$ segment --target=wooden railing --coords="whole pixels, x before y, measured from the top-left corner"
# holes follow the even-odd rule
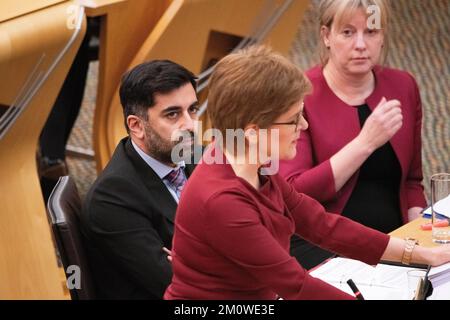
[[[264,25],[265,19],[273,16],[277,11],[276,9],[288,4],[268,30],[261,41],[269,44],[276,50],[287,54],[297,31],[300,20],[309,2],[305,0],[176,0],[143,0],[103,2],[103,7],[98,1],[92,0],[99,5],[87,9],[88,14],[96,15],[101,12],[102,18],[100,46],[100,61],[99,84],[94,123],[94,147],[97,165],[99,171],[107,164],[119,140],[126,135],[118,93],[120,77],[126,70],[142,62],[153,59],[169,59],[181,64],[198,74],[228,53],[245,38],[255,33],[260,25]]]
[[[69,9],[77,8],[72,1],[26,1],[30,6],[26,6],[24,1],[2,0],[0,6],[1,18],[0,31],[0,104],[6,107],[0,119],[0,299],[66,299],[60,276],[36,167],[36,154],[38,138],[61,86],[65,78],[85,32],[85,17],[82,10],[74,11]]]

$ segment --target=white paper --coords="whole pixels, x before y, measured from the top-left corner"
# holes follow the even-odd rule
[[[433,287],[433,292],[431,296],[426,299],[429,300],[449,300],[450,298],[450,281],[449,281],[444,284],[440,285],[436,287]]]
[[[407,267],[379,264],[374,267],[357,260],[342,258],[334,258],[309,273],[312,276],[318,278],[345,292],[354,295],[346,282],[349,278],[353,280],[366,300],[401,300],[408,299],[408,286],[407,271],[415,269]],[[450,291],[439,295],[441,300],[443,296],[450,300]]]
[[[321,266],[310,273],[311,276],[315,277],[327,282],[340,283],[344,283],[347,287],[346,281],[351,278],[356,284],[363,284],[370,285],[372,280],[371,279],[374,273],[375,268],[357,260],[348,259],[344,258],[334,258],[329,261]]]
[[[450,218],[450,195],[443,199],[442,199],[435,204],[435,212],[436,212],[449,218]],[[424,214],[427,214],[431,216],[431,207],[430,207],[425,210],[424,209]]]
[[[450,272],[450,262],[445,264],[444,264],[440,266],[434,267],[431,268],[428,276],[431,277],[442,274],[448,272]]]
[[[440,266],[431,268],[428,277],[431,282],[432,282],[433,286],[433,287],[437,287],[443,284],[450,282],[450,263],[447,263]]]

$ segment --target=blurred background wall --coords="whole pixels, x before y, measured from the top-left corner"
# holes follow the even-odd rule
[[[393,12],[391,23],[391,45],[387,65],[407,71],[414,75],[418,83],[423,103],[423,161],[424,183],[429,200],[429,178],[433,173],[442,172],[450,172],[450,96],[449,92],[450,76],[450,19],[450,0],[392,0]],[[299,31],[290,53],[291,59],[304,70],[318,63],[317,54],[318,35],[317,18],[314,5],[317,1],[313,0],[310,8],[299,23]],[[69,142],[70,146],[92,149],[92,124],[95,101],[98,69],[98,62],[91,62],[81,111],[71,135]],[[93,160],[69,157],[67,159],[70,173],[75,179],[82,196],[86,193],[89,187],[96,178],[95,164]]]

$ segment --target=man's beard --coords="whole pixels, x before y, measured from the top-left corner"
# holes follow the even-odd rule
[[[145,138],[144,142],[148,151],[150,156],[159,161],[166,164],[171,165],[175,163],[172,159],[172,149],[178,144],[182,141],[189,137],[191,142],[190,143],[190,148],[183,148],[183,150],[190,150],[189,154],[182,154],[183,158],[187,159],[191,157],[193,151],[194,143],[194,133],[191,131],[187,131],[187,130],[180,132],[180,137],[175,141],[166,140],[154,130],[148,122],[144,126],[145,134]]]

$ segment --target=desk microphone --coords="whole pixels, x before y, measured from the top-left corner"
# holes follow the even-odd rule
[[[353,281],[352,279],[348,279],[347,282],[347,283],[355,295],[355,297],[359,300],[364,300],[364,298],[354,282]]]

